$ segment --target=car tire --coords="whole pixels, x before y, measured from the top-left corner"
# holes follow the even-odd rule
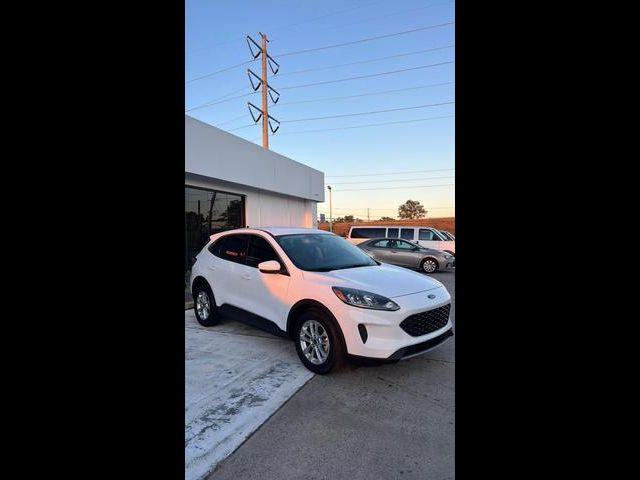
[[[205,327],[210,327],[220,323],[220,318],[213,293],[210,286],[202,282],[194,286],[192,293],[194,301],[194,313],[199,324]]]
[[[317,374],[327,374],[343,366],[346,356],[346,350],[341,333],[334,320],[326,313],[319,309],[310,309],[303,313],[297,320],[294,335],[296,350],[301,361],[307,369]],[[304,344],[306,349],[302,350]]]
[[[438,261],[432,258],[428,257],[424,259],[423,259],[420,265],[420,269],[425,273],[434,273],[438,271],[439,267]]]

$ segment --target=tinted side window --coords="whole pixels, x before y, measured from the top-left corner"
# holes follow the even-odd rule
[[[213,245],[209,250],[215,255],[226,260],[244,264],[246,260],[248,241],[249,235],[239,234],[241,235],[229,235],[222,238]]]
[[[386,229],[384,228],[353,228],[351,232],[351,238],[369,238],[384,237]]]
[[[401,238],[407,240],[413,240],[414,238],[414,229],[412,228],[402,228],[401,231]]]
[[[380,240],[373,243],[373,246],[379,248],[387,248],[388,246],[389,240]]]
[[[416,248],[416,245],[415,245],[411,243],[399,240],[397,242],[397,248],[399,249],[412,250]]]
[[[427,229],[420,229],[419,232],[419,239],[422,240],[438,240],[438,239],[431,230]]]
[[[266,239],[256,235],[252,235],[248,250],[246,265],[257,268],[259,263],[271,260],[275,260],[281,262],[277,254]]]
[[[399,230],[398,228],[390,228],[389,227],[387,236],[393,238],[398,238]]]

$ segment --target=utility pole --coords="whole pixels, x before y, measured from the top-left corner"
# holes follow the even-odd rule
[[[257,59],[258,56],[262,55],[261,62],[261,76],[259,76],[249,69],[247,71],[251,86],[254,92],[262,87],[262,108],[259,108],[250,102],[247,102],[249,110],[255,124],[262,119],[262,147],[269,150],[269,130],[274,134],[279,128],[280,122],[268,113],[268,99],[270,98],[274,104],[278,102],[280,95],[275,89],[268,84],[267,64],[270,68],[274,76],[279,72],[279,65],[267,52],[267,46],[268,40],[266,34],[259,32],[261,39],[261,44],[256,43],[248,34],[246,38],[253,59]],[[278,125],[274,128],[272,122]]]
[[[269,149],[268,129],[268,110],[267,87],[268,87],[267,80],[267,38],[266,34],[260,33],[262,40],[262,55],[261,59],[262,67],[262,112],[263,110],[262,123],[263,148]]]
[[[327,187],[329,191],[329,199],[330,207],[329,218],[329,222],[330,232],[334,233],[333,232],[332,223],[332,191],[331,186],[327,186]]]
[[[370,212],[368,207],[367,210],[367,221],[370,222]]]

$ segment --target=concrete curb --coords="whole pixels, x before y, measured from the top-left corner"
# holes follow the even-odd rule
[[[194,302],[192,301],[186,301],[185,304],[185,310],[188,310],[193,308],[194,306]]]

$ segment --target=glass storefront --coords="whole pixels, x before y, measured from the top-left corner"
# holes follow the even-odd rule
[[[245,219],[244,196],[230,193],[193,187],[185,186],[185,273],[188,280],[192,259],[202,248],[208,242],[210,235],[221,231],[245,226]]]

